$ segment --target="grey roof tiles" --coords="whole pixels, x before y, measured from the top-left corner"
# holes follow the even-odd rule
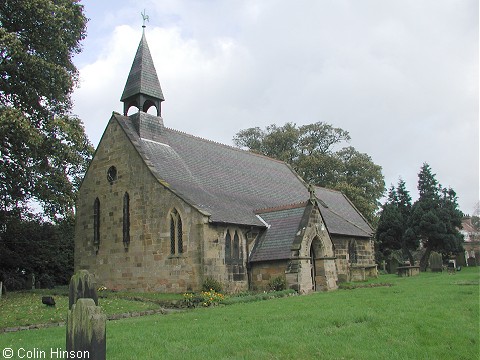
[[[138,94],[144,94],[163,101],[164,97],[161,89],[160,84],[151,55],[144,33],[143,33],[129,74],[127,80],[123,93],[121,97],[121,101],[124,101],[129,98]]]
[[[121,126],[160,182],[197,209],[210,216],[210,222],[266,227],[256,215],[255,210],[279,207],[291,204],[296,204],[307,201],[310,195],[306,185],[290,167],[283,162],[167,128],[163,126],[162,118],[141,112],[128,117],[117,114],[113,115]],[[372,229],[350,202],[341,192],[316,187],[316,197],[327,206],[320,206],[320,210],[330,233],[364,237],[371,237]]]
[[[305,203],[287,207],[258,214],[270,227],[263,232],[252,250],[251,255],[249,260],[252,262],[277,260],[290,258],[292,245],[293,241],[298,230],[306,208]]]

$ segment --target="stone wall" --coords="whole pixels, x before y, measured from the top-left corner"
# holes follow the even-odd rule
[[[75,252],[75,271],[86,269],[95,275],[99,286],[105,286],[110,289],[125,289],[141,291],[179,292],[199,289],[202,281],[202,245],[204,233],[203,228],[208,219],[168,189],[168,184],[160,184],[151,172],[114,118],[112,118],[107,127],[85,178],[80,188],[76,205]],[[183,253],[171,255],[170,246],[170,212],[175,208],[182,218]],[[128,192],[130,201],[130,241],[126,249],[123,242],[123,200],[125,192]],[[94,243],[94,203],[97,196],[100,202],[100,240],[97,253]],[[116,180],[110,181],[106,178],[110,166],[115,166],[117,174]]]
[[[232,225],[220,225],[208,224],[203,227],[203,237],[205,240],[203,244],[203,252],[204,256],[203,267],[203,276],[215,279],[222,284],[225,291],[230,292],[235,292],[248,290],[248,285],[247,266],[246,262],[247,258],[247,232],[251,229]],[[235,231],[239,237],[239,247],[240,255],[238,260],[228,262],[225,257],[225,239],[228,230],[233,238]]]
[[[376,270],[374,254],[374,244],[372,239],[350,237],[346,236],[332,235],[332,239],[335,248],[336,264],[338,275],[338,280],[342,282],[359,280],[363,280],[367,277],[376,276]],[[355,259],[351,259],[349,252],[349,246],[352,246],[353,242],[356,256]]]
[[[269,290],[269,281],[277,277],[285,277],[285,271],[287,267],[287,260],[279,260],[277,261],[273,261],[253,263],[251,265],[251,284],[253,290]],[[295,283],[296,281],[296,275],[295,277]]]

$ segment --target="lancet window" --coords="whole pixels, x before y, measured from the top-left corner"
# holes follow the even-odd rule
[[[170,249],[171,255],[177,255],[183,253],[183,233],[181,216],[175,208],[170,215]]]

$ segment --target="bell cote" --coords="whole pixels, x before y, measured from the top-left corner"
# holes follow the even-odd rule
[[[127,116],[128,111],[131,106],[135,106],[141,111],[146,113],[151,106],[155,107],[157,111],[157,116],[161,117],[161,102],[165,100],[162,91],[145,35],[145,29],[144,27],[140,42],[122,95],[121,100],[124,104],[124,116]]]

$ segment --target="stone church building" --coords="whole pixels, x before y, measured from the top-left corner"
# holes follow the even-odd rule
[[[124,108],[123,114],[112,114],[79,190],[76,209],[75,250],[75,270],[86,269],[95,274],[98,284],[111,289],[126,289],[139,291],[180,292],[200,290],[205,279],[212,278],[220,282],[227,291],[267,288],[269,281],[279,276],[284,277],[288,286],[302,293],[335,289],[340,281],[360,280],[377,274],[371,226],[341,192],[308,185],[284,162],[204,139],[166,127],[161,116],[161,104],[164,98],[146,39],[143,34],[121,98]],[[127,116],[131,106],[140,109],[137,113]],[[146,113],[151,106],[156,108],[157,116]]]

